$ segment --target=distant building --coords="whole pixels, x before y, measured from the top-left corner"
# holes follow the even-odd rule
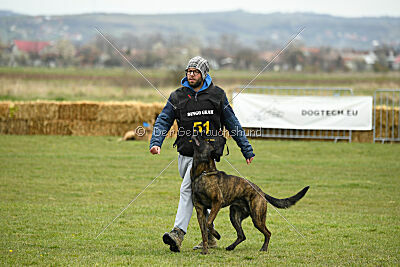
[[[400,70],[400,55],[398,55],[398,56],[394,58],[393,67],[394,70]]]
[[[364,57],[365,63],[370,66],[374,65],[377,61],[378,59],[376,55],[373,51],[371,51],[366,55]],[[372,70],[372,67],[371,68]]]
[[[36,66],[42,65],[42,61],[41,61],[40,57],[47,49],[51,47],[51,43],[46,41],[34,41],[14,40],[11,56],[9,64],[11,66],[16,66],[21,64],[26,65],[26,64]]]
[[[25,52],[31,54],[40,54],[41,51],[45,48],[49,46],[50,46],[50,42],[38,41],[28,41],[18,40],[14,40],[14,43],[15,47],[18,51]]]
[[[346,51],[341,52],[341,57],[346,68],[351,71],[361,71],[365,69],[366,67],[365,56],[366,58],[366,52],[350,50]]]

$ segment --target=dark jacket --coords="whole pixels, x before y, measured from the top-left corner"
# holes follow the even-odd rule
[[[243,155],[246,159],[248,159],[255,156],[252,147],[247,139],[244,131],[234,113],[224,92],[225,103],[226,104],[223,105],[227,107],[223,109],[221,120],[222,124],[229,132],[240,148]],[[174,120],[176,119],[175,116],[174,108],[171,102],[173,101],[170,95],[168,102],[158,116],[154,126],[152,137],[150,143],[150,147],[157,146],[161,147],[166,135],[173,124]],[[207,90],[212,83],[211,77],[207,74],[203,87],[198,91]],[[193,89],[188,83],[187,79],[186,77],[182,79],[181,83],[184,87],[188,87],[196,94]]]

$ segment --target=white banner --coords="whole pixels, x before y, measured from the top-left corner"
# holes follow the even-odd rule
[[[291,129],[340,130],[372,130],[372,97],[368,96],[284,96],[242,93],[238,95],[234,94],[233,105],[234,111],[242,126],[252,128],[268,128]]]

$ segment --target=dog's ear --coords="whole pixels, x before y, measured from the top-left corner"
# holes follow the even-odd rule
[[[195,132],[194,132],[191,138],[194,143],[196,146],[200,146],[200,142],[198,138],[199,136],[197,131]]]
[[[196,138],[194,139],[195,145],[199,147],[200,145],[200,143],[198,139]]]
[[[226,143],[226,139],[223,135],[215,137],[215,140],[212,145],[213,145],[213,149],[214,148],[211,154],[213,159],[214,159],[218,162],[220,161],[220,157],[223,155],[224,149]],[[229,151],[228,149],[228,153],[229,155]]]

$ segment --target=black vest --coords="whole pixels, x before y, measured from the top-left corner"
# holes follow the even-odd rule
[[[192,157],[194,152],[193,149],[191,137],[194,131],[205,132],[209,137],[218,136],[222,128],[221,123],[221,119],[225,95],[223,89],[211,84],[206,90],[196,93],[188,87],[182,87],[178,89],[171,94],[171,102],[176,107],[175,112],[175,116],[178,126],[177,138],[174,144],[177,146],[177,151],[182,155]]]

